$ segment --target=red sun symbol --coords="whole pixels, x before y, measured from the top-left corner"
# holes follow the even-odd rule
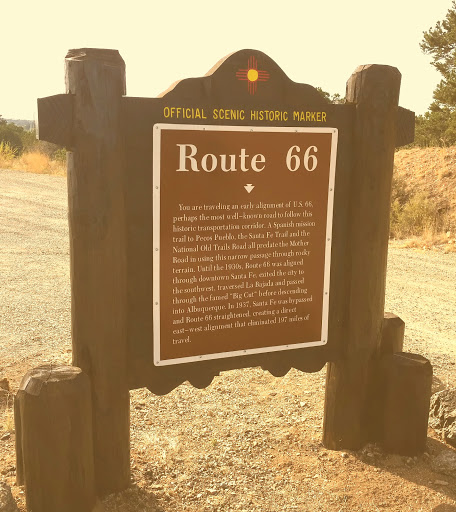
[[[236,74],[237,79],[243,81],[247,81],[248,88],[249,94],[253,95],[256,91],[258,82],[263,82],[268,81],[270,76],[268,72],[262,70],[258,70],[258,66],[256,58],[253,56],[251,56],[248,61],[247,69],[239,69]]]

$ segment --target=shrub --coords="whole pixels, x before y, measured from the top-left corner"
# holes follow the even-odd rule
[[[15,149],[17,154],[21,154],[23,150],[23,145],[21,137],[19,133],[20,129],[19,129],[13,125],[9,124],[0,124],[0,143],[8,143],[11,147]]]
[[[20,165],[26,170],[33,173],[44,173],[49,170],[50,164],[50,160],[48,156],[42,153],[38,152],[32,152],[23,154],[20,159]]]
[[[58,162],[63,165],[66,164],[67,152],[65,148],[60,148],[55,151],[54,152],[52,156],[53,160],[57,161]]]
[[[0,141],[0,167],[9,167],[14,159],[17,155],[17,149],[8,142]]]
[[[399,198],[394,199],[391,206],[390,229],[390,235],[395,238],[405,238],[415,236],[434,235],[443,231],[447,228],[447,223],[448,219],[447,210],[440,208],[436,200],[428,198],[422,193],[414,194],[409,200],[401,204]]]
[[[408,201],[410,197],[410,193],[407,186],[407,182],[405,178],[401,176],[397,173],[395,167],[392,180],[392,188],[391,201],[393,204],[396,200],[400,206],[404,205]]]

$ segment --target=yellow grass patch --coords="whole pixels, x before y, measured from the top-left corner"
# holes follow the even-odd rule
[[[50,159],[48,156],[38,152],[33,152],[31,153],[24,153],[19,159],[18,164],[25,168],[30,172],[37,173],[45,173],[49,169],[50,165]]]
[[[9,168],[14,160],[17,153],[16,149],[12,147],[9,143],[1,141],[0,144],[0,167]]]
[[[66,165],[64,162],[50,159],[48,156],[40,152],[28,152],[15,159],[9,167],[17,170],[40,174],[49,174],[53,175],[66,176]]]

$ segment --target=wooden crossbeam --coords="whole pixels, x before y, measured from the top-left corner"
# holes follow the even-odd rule
[[[404,108],[398,107],[396,122],[396,148],[410,144],[414,141],[415,133],[415,114],[414,112]]]
[[[63,146],[70,150],[72,146],[73,100],[74,96],[71,94],[60,94],[52,96],[38,99],[38,123],[37,138]],[[405,108],[399,107],[397,112],[396,129],[396,149],[414,142],[415,130],[415,113]]]
[[[70,150],[73,142],[72,138],[73,124],[73,103],[74,95],[70,94],[59,94],[52,96],[38,99],[38,118],[37,139],[49,142],[62,146]]]

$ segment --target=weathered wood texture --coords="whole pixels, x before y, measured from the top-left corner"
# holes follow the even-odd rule
[[[392,313],[385,312],[383,320],[381,342],[378,354],[378,358],[371,368],[370,382],[368,401],[368,440],[372,442],[382,442],[383,436],[385,385],[380,366],[383,356],[394,354],[403,350],[403,344],[405,328],[405,323],[397,316]]]
[[[432,381],[432,367],[428,359],[416,354],[401,352],[385,356],[381,359],[380,368],[382,387],[384,391],[381,440],[386,452],[410,456],[415,456],[423,453],[426,448],[427,433]]]
[[[397,112],[396,127],[396,138],[395,142],[396,148],[412,143],[414,141],[415,133],[415,113],[405,108],[399,107]]]
[[[25,486],[27,509],[36,512],[91,512],[96,500],[94,475],[91,396],[90,380],[79,368],[64,366],[54,367],[47,365],[29,371],[22,380],[15,401],[16,452],[17,458],[17,483]]]
[[[259,366],[276,376],[285,375],[292,367],[308,372],[320,370],[326,361],[338,358],[338,348],[343,340],[347,314],[348,279],[346,265],[348,251],[348,205],[350,194],[350,175],[352,167],[352,133],[355,105],[329,104],[313,86],[296,83],[289,79],[276,63],[266,55],[256,50],[241,50],[224,59],[204,77],[186,79],[176,84],[162,98],[124,98],[123,104],[128,168],[127,208],[128,292],[128,342],[129,380],[131,388],[147,386],[155,394],[165,394],[186,380],[198,387],[206,387],[215,375],[230,369]],[[153,154],[152,137],[154,123],[278,126],[316,126],[315,121],[295,121],[293,111],[323,111],[327,121],[318,125],[339,129],[337,154],[333,234],[331,257],[330,307],[328,344],[324,346],[257,354],[161,367],[153,366],[152,283],[152,206],[151,202]],[[262,84],[255,95],[249,95],[245,83],[236,79],[236,71],[245,66],[252,55],[270,75],[270,79]],[[164,107],[197,108],[206,110],[207,119],[168,118],[164,116]],[[272,110],[289,112],[289,119],[273,122],[251,118],[248,112]],[[213,119],[211,113],[222,106],[247,112],[244,120]]]
[[[358,449],[364,444],[368,436],[368,397],[373,364],[381,343],[383,319],[389,225],[389,211],[396,132],[395,128],[401,75],[397,69],[389,66],[370,65],[358,67],[347,83],[347,101],[356,105],[354,132],[354,163],[351,182],[349,237],[347,241],[351,254],[346,271],[350,273],[350,290],[348,296],[349,318],[344,350],[341,359],[328,364],[326,390],[323,442],[329,449]]]
[[[397,352],[402,352],[403,348],[404,335],[405,331],[405,324],[402,319],[393,313],[385,312],[384,315],[382,329],[382,334],[380,352],[382,355],[393,354]]]
[[[121,120],[121,103],[125,88],[125,65],[118,52],[114,50],[79,49],[70,50],[66,58],[66,92],[74,95],[73,126],[73,150],[68,157],[68,177],[72,310],[73,364],[82,368],[90,377],[92,386],[95,470],[97,489],[99,496],[128,487],[130,479],[129,458],[129,394],[126,379],[126,250],[123,171],[124,156]]]
[[[70,150],[73,142],[72,138],[73,118],[73,96],[69,94],[60,94],[58,95],[38,99],[38,114],[37,137],[39,139],[54,143],[65,147]]]

